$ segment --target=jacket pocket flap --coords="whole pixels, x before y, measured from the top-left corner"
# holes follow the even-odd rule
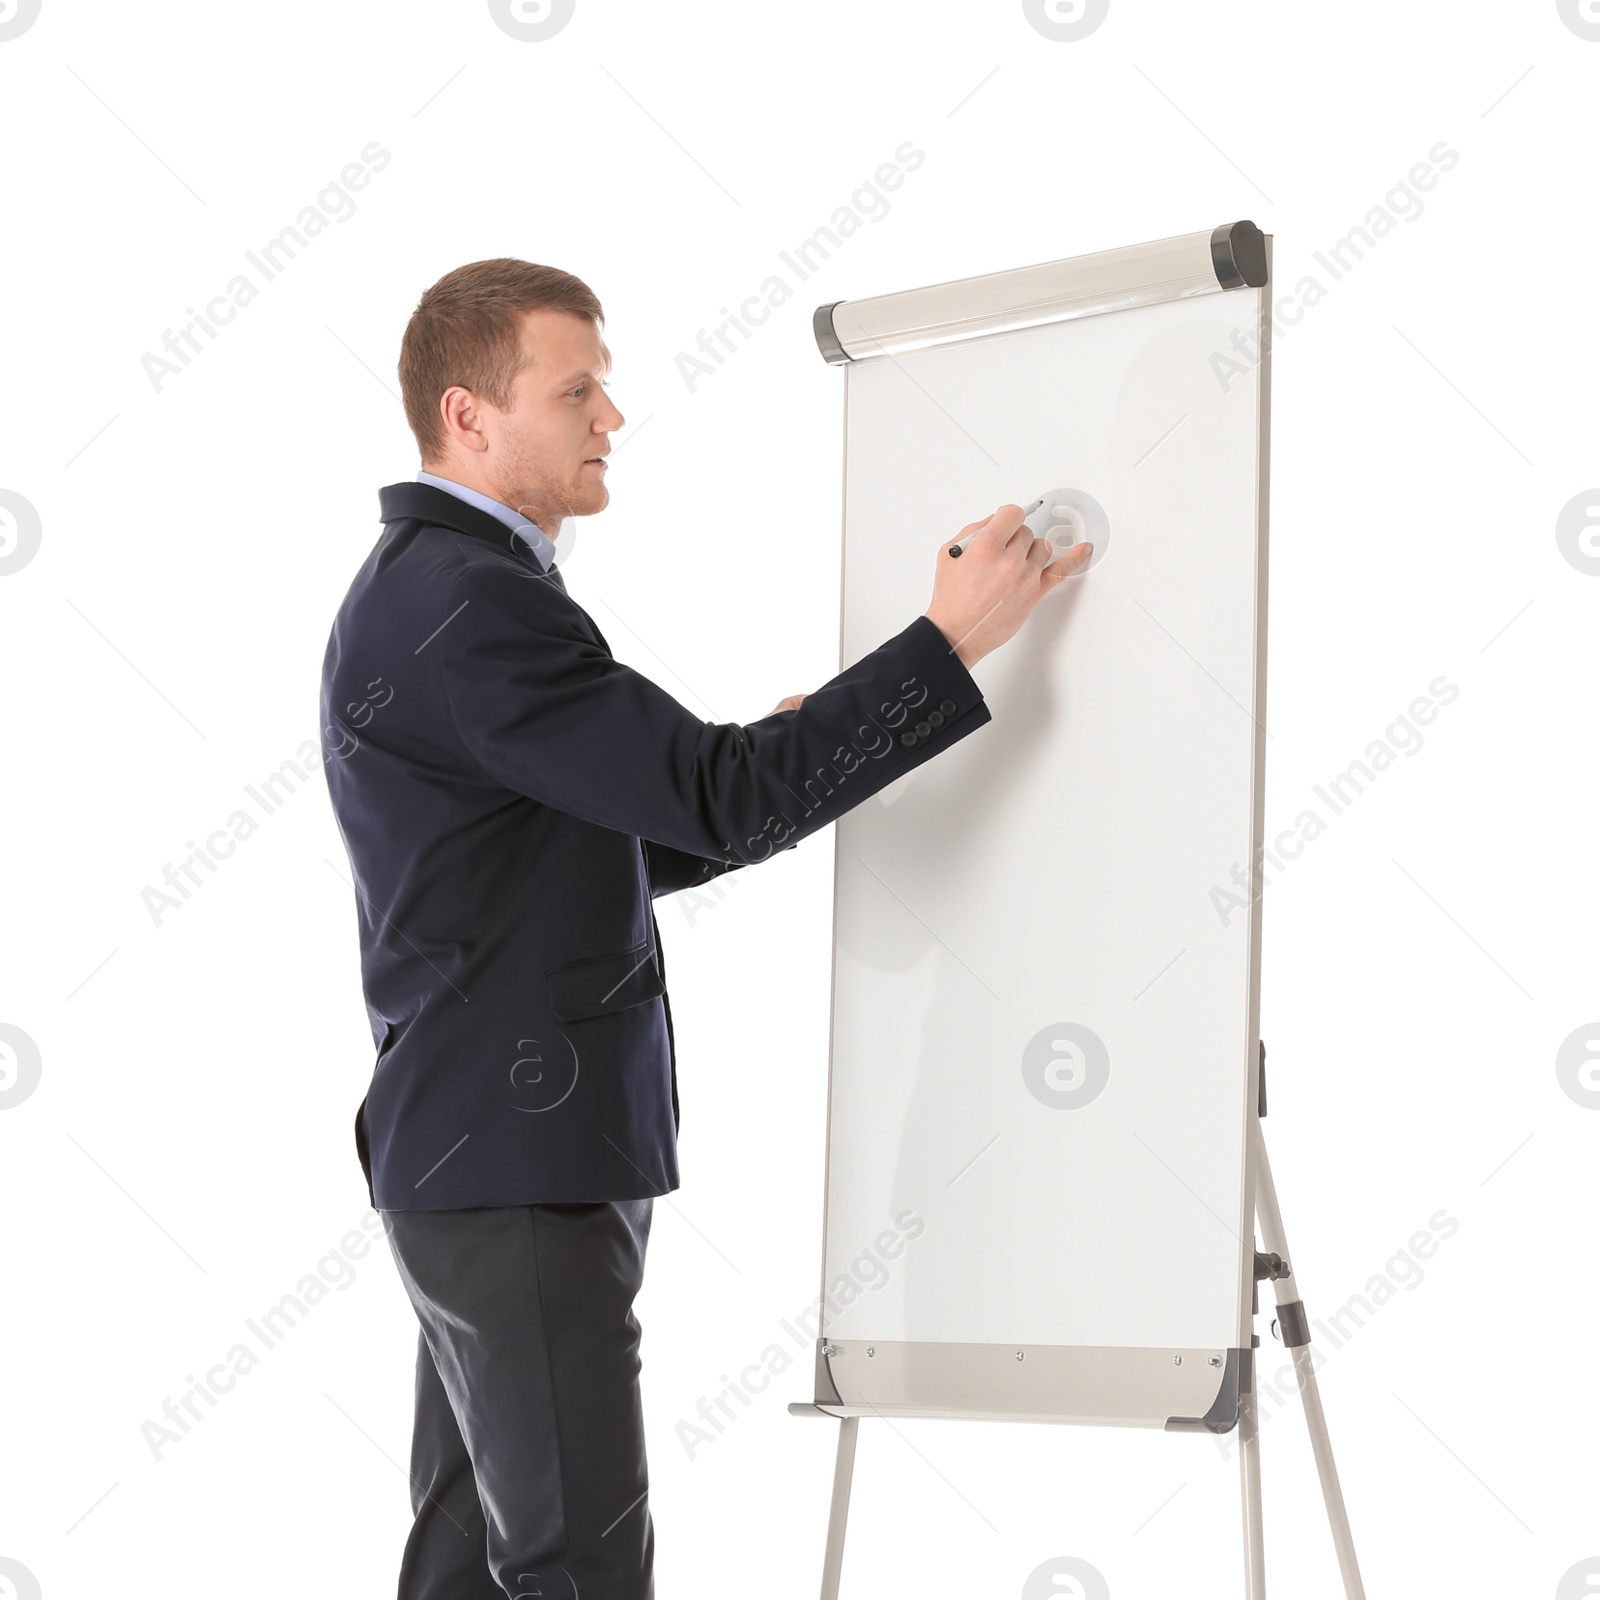
[[[640,1003],[662,994],[665,988],[655,958],[654,946],[647,940],[632,949],[610,955],[588,958],[547,972],[546,979],[553,1013],[559,1020],[574,1020],[600,1015]]]

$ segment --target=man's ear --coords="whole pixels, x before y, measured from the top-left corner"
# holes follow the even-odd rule
[[[488,448],[488,441],[484,432],[476,398],[471,391],[457,384],[446,390],[439,400],[440,415],[447,437],[466,449],[481,453]]]

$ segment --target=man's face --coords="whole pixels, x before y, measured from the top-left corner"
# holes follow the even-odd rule
[[[562,311],[538,310],[524,314],[521,338],[526,363],[514,381],[510,406],[504,413],[481,401],[478,413],[488,445],[482,467],[498,498],[541,526],[552,538],[564,517],[591,515],[605,508],[609,500],[603,457],[611,451],[608,435],[625,421],[607,395],[602,383],[611,361],[596,324],[587,317]]]

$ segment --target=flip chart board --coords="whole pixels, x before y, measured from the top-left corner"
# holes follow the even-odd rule
[[[1173,239],[818,309],[818,345],[844,371],[845,432],[842,661],[853,662],[927,606],[940,542],[1003,502],[1047,501],[1033,521],[1096,543],[1092,565],[1045,601],[1020,635],[974,668],[994,721],[849,813],[838,823],[823,1277],[815,1403],[829,1413],[984,1417],[1213,1429],[1232,1426],[1248,1368],[1254,1234],[1247,1135],[1258,1060],[1259,905],[1237,879],[1258,859],[1263,791],[1270,240],[1246,221]]]

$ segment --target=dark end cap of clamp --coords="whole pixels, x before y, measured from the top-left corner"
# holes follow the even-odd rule
[[[1225,290],[1263,287],[1269,282],[1265,237],[1252,221],[1241,220],[1216,227],[1211,236],[1212,260],[1219,284]]]
[[[1229,1349],[1226,1353],[1219,1391],[1204,1417],[1169,1417],[1165,1424],[1165,1431],[1225,1433],[1237,1426],[1242,1395],[1252,1391],[1253,1351],[1249,1349]]]

